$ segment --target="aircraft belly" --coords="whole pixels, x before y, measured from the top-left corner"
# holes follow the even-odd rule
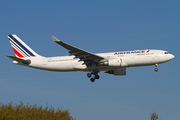
[[[81,65],[84,63],[80,63],[80,64],[74,66],[73,68],[76,70],[81,70],[79,71],[84,70],[91,70],[85,65]]]
[[[51,68],[56,70],[57,71],[65,71],[63,70],[68,71],[73,71],[73,69],[74,71],[73,66],[76,65],[74,62],[70,61],[62,61],[60,62],[56,62],[52,63],[49,65],[47,66],[51,67]]]
[[[46,60],[36,61],[38,60],[34,61],[32,59],[32,63],[28,66],[31,67],[33,67],[34,68],[46,70],[53,71],[74,71],[73,65],[74,67],[76,64],[76,62],[72,61],[65,61],[51,60],[50,59],[48,60],[44,59]]]
[[[158,63],[163,62],[161,60],[161,56],[159,55],[155,55],[153,58],[152,62],[154,63]]]
[[[151,65],[155,64],[155,61],[153,61],[154,57],[152,56],[145,55],[143,56],[135,56],[123,59],[123,61],[129,66],[127,67],[140,66]]]
[[[95,69],[95,70],[100,71],[114,70],[117,69],[126,68],[124,67],[119,66],[113,67],[115,66],[111,67],[113,66],[97,66]]]

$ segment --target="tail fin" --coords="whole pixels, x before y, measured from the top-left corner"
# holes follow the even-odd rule
[[[21,58],[28,57],[40,57],[40,55],[39,55],[35,52],[27,45],[17,36],[14,34],[12,35],[8,35],[8,37],[10,41],[12,47],[16,56]]]

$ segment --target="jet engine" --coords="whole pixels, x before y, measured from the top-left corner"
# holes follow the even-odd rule
[[[107,59],[99,61],[99,63],[98,65],[102,66],[100,65],[106,66],[117,67],[121,66],[122,67],[128,67],[128,65],[124,62],[123,61],[121,58],[116,59],[118,58],[113,58],[111,59]]]
[[[121,75],[126,75],[126,68],[122,68],[122,69],[111,70],[104,72],[107,73],[117,75],[123,76]]]
[[[108,61],[108,65],[111,66],[120,66],[121,62],[120,59],[109,59]]]
[[[109,59],[107,60],[103,60],[99,62],[100,65],[111,66],[121,66],[121,64],[122,60],[120,59]]]

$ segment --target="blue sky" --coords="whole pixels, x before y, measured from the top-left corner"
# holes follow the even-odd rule
[[[11,102],[16,103],[22,101],[25,103],[36,104],[44,106],[47,104],[56,108],[63,106],[64,109],[69,109],[72,116],[78,120],[107,120],[111,119],[136,120],[150,120],[150,113],[156,111],[160,119],[165,120],[180,120],[180,82],[179,65],[180,25],[180,3],[178,0],[150,1],[138,0],[134,1],[128,0],[114,0],[110,1],[104,0],[93,0],[89,1],[77,0],[62,1],[58,0],[50,1],[34,1],[7,0],[1,1],[0,8],[0,38],[1,42],[0,47],[1,48],[0,55],[0,102],[7,103]],[[127,68],[127,76],[114,76],[100,72],[100,80],[91,83],[85,72],[52,72],[39,70],[16,65],[12,64],[12,60],[5,56],[14,54],[7,37],[8,34],[16,34],[35,51],[42,56],[55,56],[68,55],[68,51],[52,41],[51,36],[55,36],[59,39],[72,45],[93,53],[120,51],[127,50],[150,49],[157,49],[166,50],[175,55],[174,59],[166,63],[158,65],[159,70],[156,74],[154,71],[154,66]]]

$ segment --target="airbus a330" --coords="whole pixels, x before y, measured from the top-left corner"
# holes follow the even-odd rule
[[[88,72],[86,76],[90,78],[91,82],[95,82],[95,79],[99,79],[101,77],[97,74],[101,71],[105,71],[105,73],[107,73],[115,75],[126,75],[126,68],[129,67],[147,66],[151,65],[155,65],[155,69],[154,69],[157,73],[158,69],[158,64],[160,64],[169,61],[174,58],[174,55],[173,55],[166,51],[162,50],[143,50],[123,51],[117,52],[101,53],[95,54],[81,49],[68,44],[57,39],[56,37],[52,36],[53,41],[60,45],[69,51],[69,56],[51,57],[44,57],[38,54],[34,51],[18,37],[14,34],[10,35],[8,35],[10,42],[16,56],[12,56],[8,55],[6,56],[14,60],[13,63],[16,64],[34,68],[45,70],[63,72],[75,71],[79,71]]]

